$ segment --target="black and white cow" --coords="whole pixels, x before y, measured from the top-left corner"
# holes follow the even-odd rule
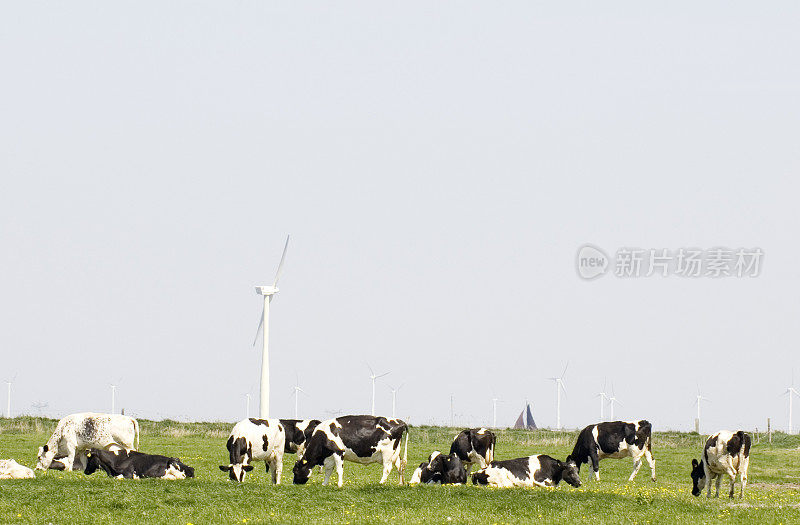
[[[693,458],[691,477],[693,482],[692,495],[699,496],[707,484],[707,497],[711,497],[711,483],[716,477],[716,497],[718,497],[723,474],[730,478],[730,498],[734,498],[734,491],[736,476],[740,475],[741,482],[740,497],[742,497],[748,478],[749,456],[751,445],[751,439],[750,435],[741,430],[735,432],[724,430],[709,437],[706,441],[700,463]]]
[[[642,455],[646,458],[651,469],[652,481],[656,480],[655,462],[651,453],[651,424],[645,420],[635,421],[623,421],[605,422],[587,426],[580,432],[572,453],[566,460],[574,459],[579,471],[582,464],[591,462],[595,477],[599,482],[599,460],[606,458],[613,458],[617,459],[631,456],[634,462],[634,469],[628,480],[633,480],[637,474],[642,464]]]
[[[380,483],[385,483],[393,467],[397,467],[400,477],[400,483],[404,483],[404,472],[407,461],[408,426],[404,421],[397,419],[388,419],[384,417],[363,415],[349,415],[321,422],[314,431],[301,457],[295,464],[293,470],[295,484],[305,484],[308,480],[313,466],[323,465],[325,471],[323,485],[327,485],[335,467],[340,488],[343,483],[343,461],[350,461],[362,464],[381,462],[384,467]],[[400,453],[400,444],[404,433],[406,433],[405,451],[401,459]]]
[[[220,470],[228,472],[231,480],[243,482],[246,474],[254,468],[250,463],[255,460],[264,461],[267,471],[271,471],[272,480],[273,484],[280,484],[283,465],[283,458],[286,436],[284,427],[278,419],[265,419],[250,418],[238,422],[233,428],[226,444],[230,460],[229,465],[219,465]]]
[[[484,468],[493,461],[496,438],[495,434],[486,428],[477,428],[473,429],[466,429],[460,432],[454,439],[450,449],[450,455],[454,454],[461,460],[465,467],[468,475],[473,464],[477,464],[479,468]]]
[[[320,420],[310,419],[303,420],[295,419],[280,419],[280,423],[283,425],[286,437],[285,440],[285,453],[291,453],[302,454],[308,441],[313,433]]]
[[[116,450],[112,451],[97,449],[92,449],[87,453],[88,459],[84,473],[90,475],[99,469],[105,472],[112,477],[121,477],[127,479],[154,478],[173,480],[190,478],[194,477],[194,469],[182,463],[179,458],[148,454],[135,451]]]
[[[467,472],[460,459],[455,454],[443,455],[438,451],[434,451],[429,457],[427,462],[423,462],[413,473],[409,485],[415,485],[420,483],[427,484],[465,484],[467,481]]]
[[[508,460],[496,461],[472,474],[473,484],[505,488],[514,487],[556,487],[562,480],[571,485],[578,488],[581,484],[578,469],[574,461],[570,460],[563,462],[547,455],[532,455],[532,456]]]

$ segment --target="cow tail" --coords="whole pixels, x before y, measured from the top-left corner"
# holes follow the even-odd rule
[[[404,484],[405,480],[405,471],[407,464],[408,459],[407,459],[409,432],[407,428],[406,432],[404,449],[403,456],[400,463],[400,474],[401,484]]]
[[[134,429],[134,450],[138,451],[139,449],[140,431],[138,421],[134,418],[133,420],[132,418]]]

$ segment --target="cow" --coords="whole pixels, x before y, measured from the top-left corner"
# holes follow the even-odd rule
[[[294,464],[293,471],[295,484],[305,484],[308,480],[313,466],[324,465],[325,471],[323,485],[327,485],[335,467],[340,488],[343,484],[343,460],[366,464],[381,462],[384,467],[380,483],[385,483],[393,467],[397,468],[400,478],[400,484],[404,484],[404,473],[407,462],[408,428],[403,420],[367,415],[349,415],[324,421],[319,424],[312,435],[300,459]],[[402,459],[400,455],[400,445],[404,433],[406,433],[405,450]]]
[[[89,450],[87,464],[84,473],[90,475],[99,469],[103,470],[108,476],[129,479],[152,478],[158,478],[169,480],[185,479],[194,477],[194,469],[182,463],[179,458],[148,454],[135,451],[116,450],[112,451],[94,448]]]
[[[295,419],[281,419],[280,422],[283,426],[286,435],[284,453],[296,453],[298,456],[302,454],[308,441],[313,433],[320,420],[310,419],[303,420]]]
[[[428,484],[453,484],[455,485],[466,484],[467,480],[467,472],[460,459],[455,454],[443,455],[438,451],[434,451],[429,457],[427,462],[423,462],[412,474],[409,484],[414,485],[421,483]]]
[[[486,428],[476,428],[474,429],[466,429],[460,432],[454,439],[450,449],[450,455],[454,454],[461,460],[465,467],[468,475],[473,465],[477,463],[478,468],[484,468],[493,461],[496,438],[495,434]]]
[[[36,478],[33,470],[25,466],[18,463],[12,459],[8,459],[4,460],[0,460],[0,479],[23,479]]]
[[[600,480],[599,467],[599,460],[606,458],[613,458],[617,459],[629,456],[633,458],[634,464],[634,469],[628,480],[632,482],[642,465],[642,455],[646,458],[651,469],[652,480],[656,481],[655,461],[651,453],[651,424],[645,420],[639,421],[623,421],[605,422],[587,426],[579,434],[572,453],[567,459],[575,462],[579,471],[582,464],[591,462],[596,480]]]
[[[285,447],[286,435],[284,427],[278,419],[266,419],[248,418],[239,422],[234,426],[226,443],[230,461],[229,465],[219,465],[220,470],[228,472],[230,479],[234,481],[243,482],[247,472],[253,470],[251,462],[256,460],[265,462],[266,470],[271,473],[273,484],[280,484],[283,465],[283,458]]]
[[[77,456],[79,464],[85,457],[83,451],[92,448],[137,450],[139,445],[139,423],[134,419],[125,415],[93,413],[77,413],[65,417],[60,420],[47,443],[39,448],[36,469],[47,470],[58,455],[64,470],[72,470]]]
[[[579,487],[581,483],[577,466],[574,461],[569,459],[563,462],[548,455],[532,455],[532,456],[508,460],[493,461],[487,466],[475,472],[472,476],[473,484],[504,488],[515,487],[556,487],[562,480],[574,487]]]
[[[749,464],[749,456],[751,445],[751,436],[742,430],[734,431],[723,430],[709,437],[706,441],[700,463],[693,458],[691,477],[693,482],[692,495],[699,496],[707,484],[707,497],[711,498],[711,483],[716,477],[716,497],[718,497],[723,474],[727,474],[730,479],[730,498],[734,498],[734,492],[736,476],[740,475],[741,484],[740,493],[741,499],[747,482],[747,475]]]

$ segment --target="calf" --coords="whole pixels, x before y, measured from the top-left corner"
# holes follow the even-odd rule
[[[707,497],[711,497],[711,482],[716,477],[716,497],[718,497],[723,474],[727,474],[730,479],[730,498],[734,497],[735,480],[738,473],[741,480],[740,498],[742,497],[747,481],[747,476],[751,443],[751,436],[741,430],[734,432],[725,430],[707,438],[700,463],[693,458],[691,476],[693,483],[692,494],[696,496],[700,495],[703,489],[707,485]]]
[[[194,469],[182,463],[178,458],[147,454],[135,451],[128,451],[122,450],[110,451],[98,449],[91,449],[88,454],[87,465],[83,473],[90,475],[100,469],[112,477],[121,477],[126,479],[157,478],[173,480],[190,478],[194,477]]]
[[[623,421],[605,422],[585,427],[580,433],[572,453],[567,459],[575,462],[579,470],[582,464],[591,462],[595,477],[599,482],[599,460],[606,458],[613,458],[617,459],[632,456],[634,463],[634,469],[628,480],[634,479],[642,464],[642,455],[646,458],[651,469],[652,481],[656,480],[655,462],[651,453],[651,424],[644,419],[637,422]]]
[[[409,484],[414,485],[421,483],[430,484],[465,484],[467,481],[467,473],[460,459],[455,454],[443,455],[438,451],[434,451],[429,457],[427,462],[423,462],[413,473]]]
[[[307,443],[320,421],[313,419],[309,420],[287,419],[281,419],[280,422],[283,426],[286,435],[284,453],[295,453],[301,456]]]
[[[563,462],[546,455],[533,455],[528,457],[499,461],[492,461],[490,465],[479,470],[472,475],[473,484],[505,488],[514,487],[556,487],[562,480],[575,487],[581,486],[578,469],[574,461],[570,460]]]
[[[243,482],[246,472],[252,471],[253,467],[250,463],[255,460],[264,461],[267,471],[271,471],[272,480],[273,484],[280,484],[283,465],[283,459],[286,437],[284,427],[278,419],[265,419],[250,418],[238,422],[233,428],[225,446],[229,450],[230,465],[220,465],[220,470],[228,472],[231,480]]]
[[[33,470],[16,462],[15,460],[11,459],[0,460],[0,479],[20,479],[35,478]]]
[[[473,464],[478,464],[478,468],[484,468],[493,461],[494,449],[496,441],[496,437],[494,433],[485,428],[466,429],[460,432],[454,439],[450,449],[450,455],[455,454],[463,463],[468,474]]]
[[[405,422],[399,419],[362,415],[351,415],[325,421],[319,424],[312,435],[301,457],[295,464],[293,470],[295,484],[304,484],[308,481],[312,468],[317,465],[324,465],[325,471],[323,485],[327,485],[334,468],[337,472],[339,488],[343,483],[343,460],[366,464],[381,462],[383,466],[383,472],[380,483],[385,483],[394,465],[400,474],[400,483],[404,483],[404,472],[407,461],[408,428]],[[400,443],[405,432],[406,434],[405,451],[401,460],[400,453]]]

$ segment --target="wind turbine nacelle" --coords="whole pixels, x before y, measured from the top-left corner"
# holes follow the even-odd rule
[[[255,289],[257,293],[258,294],[268,296],[272,295],[278,292],[280,290],[276,287],[272,286],[256,286]]]

